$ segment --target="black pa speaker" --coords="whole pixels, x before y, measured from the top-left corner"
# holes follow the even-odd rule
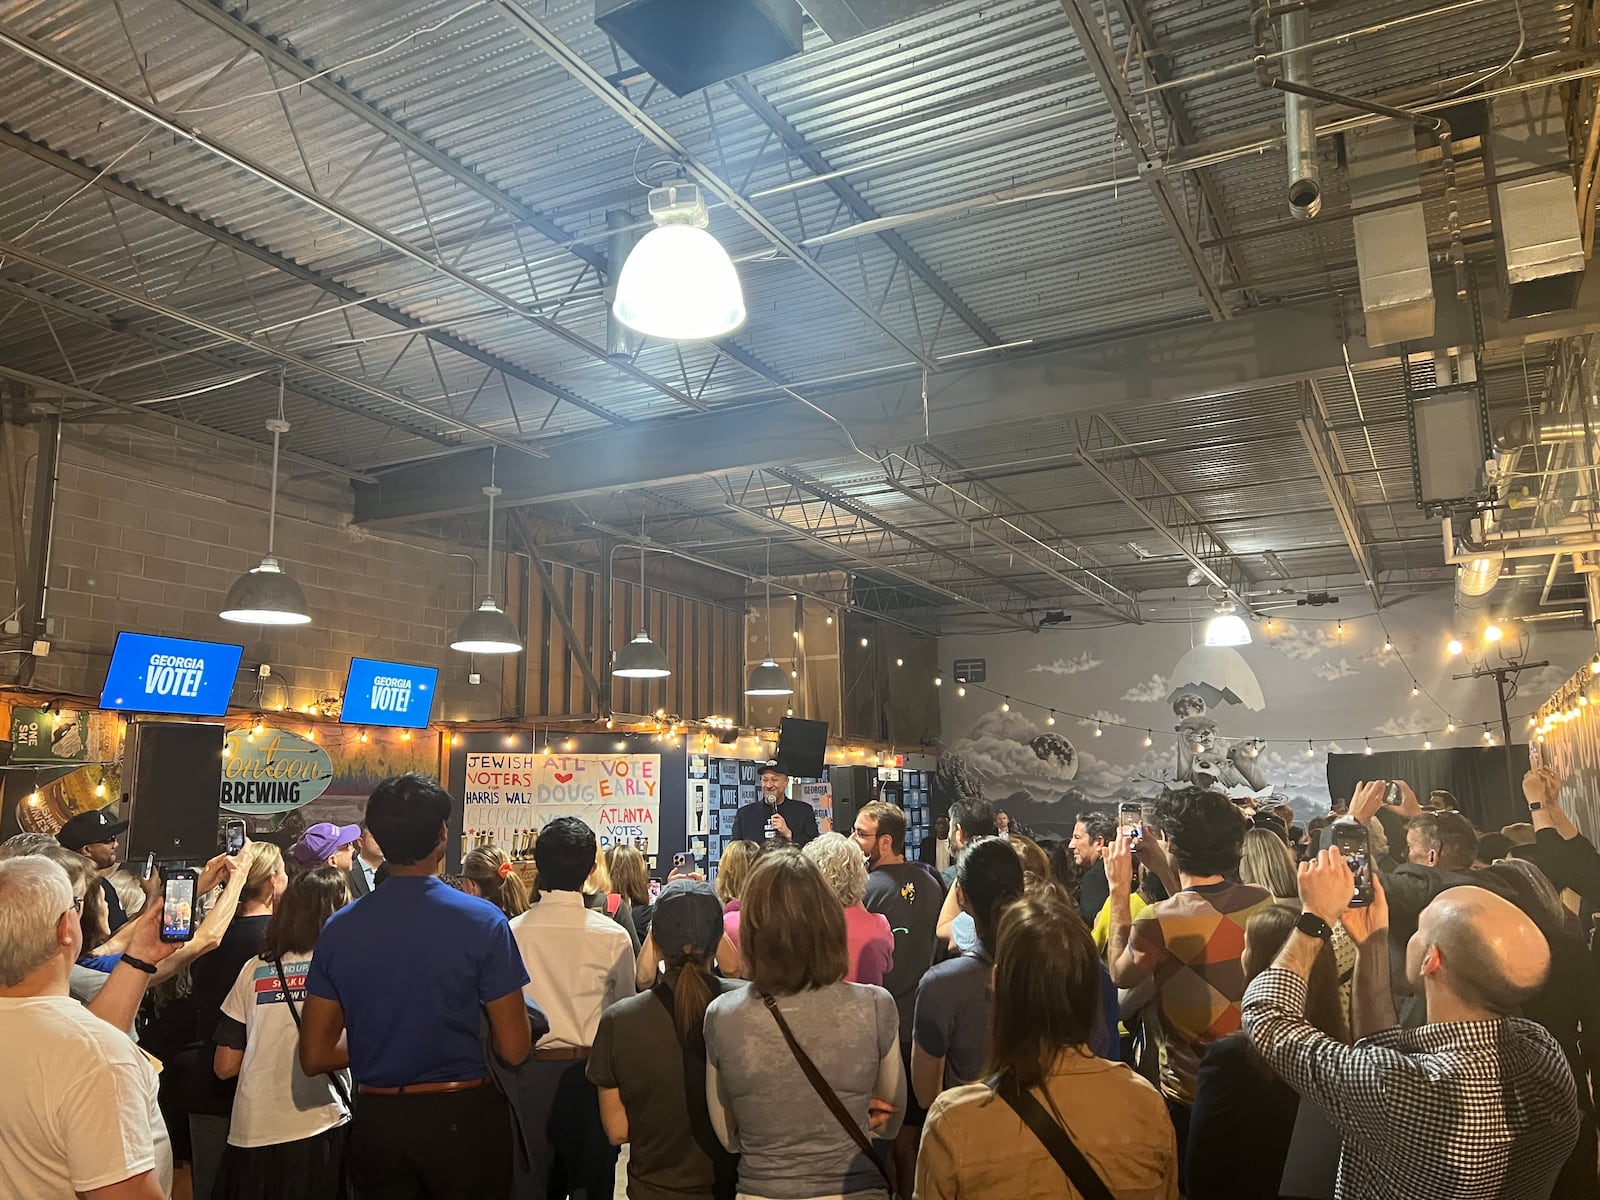
[[[817,779],[825,776],[825,757],[827,745],[828,722],[786,718],[781,721],[775,757],[779,767],[789,776],[802,779]]]
[[[222,724],[137,721],[128,725],[122,777],[129,796],[126,860],[134,862],[153,852],[158,861],[205,862],[218,852],[222,753],[225,728]]]

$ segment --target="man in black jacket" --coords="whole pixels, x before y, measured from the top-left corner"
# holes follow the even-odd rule
[[[803,800],[786,798],[789,778],[780,768],[775,760],[768,760],[760,769],[762,796],[760,800],[739,808],[735,818],[732,838],[764,844],[769,837],[768,826],[770,821],[771,835],[784,839],[801,849],[818,835],[816,810]]]

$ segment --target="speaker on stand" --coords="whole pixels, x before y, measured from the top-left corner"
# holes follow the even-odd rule
[[[153,853],[158,861],[205,862],[218,852],[222,752],[226,726],[214,723],[154,721],[134,721],[128,725],[122,775],[127,792],[127,860],[133,862]]]

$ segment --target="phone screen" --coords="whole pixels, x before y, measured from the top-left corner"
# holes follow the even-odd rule
[[[1384,797],[1384,803],[1391,806],[1399,806],[1402,802],[1399,786],[1394,780],[1386,781]]]
[[[153,851],[148,854],[140,876],[141,880],[147,880],[151,878],[154,870],[155,858]]]
[[[1125,833],[1131,836],[1132,843],[1135,849],[1144,835],[1144,811],[1142,803],[1124,803],[1119,806],[1118,821],[1118,837]],[[1139,862],[1135,859],[1132,865],[1131,885],[1136,890],[1140,885]]]
[[[195,873],[191,870],[182,870],[172,873],[164,882],[160,940],[167,942],[186,942],[192,939],[195,927],[194,916],[194,906],[197,882]]]
[[[236,856],[243,850],[246,838],[244,821],[233,819],[227,821],[224,826],[225,836],[225,851],[230,857]]]
[[[1535,770],[1539,769],[1542,765],[1542,749],[1541,740],[1537,737],[1529,742],[1528,748],[1530,767]]]
[[[1371,904],[1374,893],[1373,889],[1370,836],[1365,826],[1341,823],[1335,834],[1335,844],[1343,855],[1354,877],[1354,889],[1350,907],[1363,907]]]
[[[652,878],[648,884],[648,892],[650,900],[653,903],[658,900],[662,889],[662,884],[659,880]]]

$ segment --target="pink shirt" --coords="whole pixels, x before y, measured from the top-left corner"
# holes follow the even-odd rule
[[[735,947],[739,945],[740,913],[740,899],[733,899],[728,901],[724,907],[724,932]]]
[[[849,952],[850,971],[846,978],[847,982],[880,986],[893,963],[894,938],[888,920],[881,914],[870,912],[859,904],[844,909]]]

